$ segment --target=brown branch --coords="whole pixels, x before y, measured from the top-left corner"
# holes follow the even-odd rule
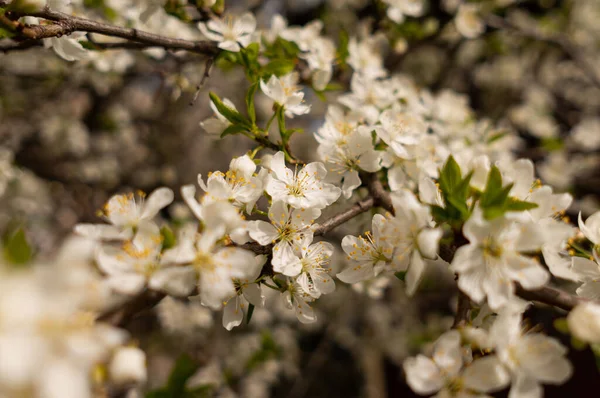
[[[374,206],[378,206],[382,207],[386,210],[393,214],[394,214],[394,210],[393,205],[391,198],[390,193],[386,190],[381,182],[377,173],[362,173],[361,176],[361,180],[366,183],[368,189],[370,194],[375,200]]]
[[[138,314],[155,306],[167,295],[165,293],[149,290],[145,290],[122,305],[116,308],[111,309],[105,312],[96,319],[101,322],[109,323],[115,326],[124,327]]]
[[[466,326],[469,321],[469,314],[471,307],[471,301],[469,297],[464,293],[460,289],[458,292],[458,300],[457,309],[452,327],[454,329],[460,328]]]
[[[38,12],[20,14],[16,16],[33,16],[55,22],[51,24],[27,25],[9,18],[5,15],[0,15],[0,24],[10,29],[15,33],[17,38],[36,40],[53,37],[60,37],[77,31],[100,34],[113,37],[117,37],[145,45],[149,47],[160,47],[173,50],[184,50],[195,53],[214,56],[219,52],[218,48],[215,43],[208,41],[195,41],[166,37],[132,28],[120,27],[55,11],[45,7],[42,11]],[[116,47],[118,43],[105,45],[106,48]]]
[[[525,290],[518,282],[516,285],[516,294],[523,299],[531,301],[535,301],[560,308],[564,310],[569,311],[579,304],[586,302],[588,300],[568,293],[554,287],[546,286],[536,290]]]
[[[375,199],[372,197],[368,197],[356,203],[348,209],[332,217],[320,224],[318,224],[314,230],[314,235],[317,236],[325,235],[327,233],[338,226],[363,213],[374,207],[375,203]]]

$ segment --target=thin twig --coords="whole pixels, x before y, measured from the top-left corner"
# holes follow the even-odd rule
[[[184,50],[196,53],[214,56],[220,51],[214,42],[206,41],[195,41],[166,37],[132,28],[125,28],[104,23],[55,11],[45,7],[42,11],[36,12],[19,14],[18,16],[32,16],[56,22],[52,24],[28,25],[12,20],[5,15],[0,15],[0,24],[10,29],[20,38],[32,40],[39,40],[52,37],[60,37],[77,31],[101,34],[106,36],[117,37],[148,46],[160,47],[173,50]],[[104,46],[108,48],[122,45],[115,43]]]
[[[206,80],[210,77],[210,73],[214,62],[214,57],[210,57],[206,59],[204,72],[200,82],[196,87],[196,91],[191,102],[190,101],[190,106],[194,105],[197,100],[198,97],[202,88],[205,84]]]

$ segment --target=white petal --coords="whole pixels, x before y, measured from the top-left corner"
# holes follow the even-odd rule
[[[261,285],[257,283],[253,283],[248,285],[243,288],[243,293],[244,297],[248,300],[248,302],[258,307],[263,307],[265,302],[266,298],[262,292]]]
[[[426,257],[430,259],[435,259],[437,256],[439,240],[440,240],[443,234],[441,228],[429,229],[431,228],[426,228],[419,233],[418,238],[418,247],[420,252]]]
[[[433,358],[436,365],[449,377],[456,376],[462,367],[463,364],[461,342],[461,334],[456,330],[452,330],[439,337],[435,344]]]
[[[248,222],[248,226],[250,237],[256,241],[260,244],[264,246],[273,243],[278,237],[278,232],[273,225],[264,221],[258,220]]]
[[[494,392],[502,389],[508,385],[510,381],[510,375],[501,363],[496,356],[491,355],[476,360],[467,367],[463,373],[463,379],[465,387],[480,392]]]
[[[174,194],[172,190],[166,187],[162,187],[157,189],[151,193],[145,201],[143,210],[140,218],[145,219],[150,219],[154,217],[161,209],[167,206],[172,202],[174,198]]]
[[[193,267],[189,266],[183,267],[170,267],[159,270],[154,273],[149,281],[149,288],[165,292],[170,295],[182,297],[188,296],[193,290],[197,283],[197,276]]]
[[[516,382],[514,380],[511,388],[509,392],[508,398],[543,398],[543,390],[540,384],[534,379],[523,374],[516,374]]]
[[[510,278],[520,283],[524,288],[529,290],[539,288],[546,284],[548,282],[550,275],[543,267],[532,259],[524,256],[518,255],[510,254],[505,256],[507,268],[506,271]]]
[[[409,267],[405,278],[406,284],[406,289],[407,295],[412,296],[416,291],[423,276],[424,272],[426,268],[426,263],[422,258],[418,251],[414,251],[411,257],[411,262]]]
[[[413,391],[422,395],[429,395],[434,393],[442,388],[444,384],[444,380],[438,368],[432,360],[422,355],[406,359],[403,364],[403,368],[406,375],[406,381]]]
[[[195,185],[188,185],[182,186],[181,191],[182,196],[187,205],[188,205],[195,216],[200,220],[204,219],[203,208],[195,198],[196,190]]]
[[[140,292],[144,288],[145,282],[145,278],[143,275],[132,273],[125,273],[127,274],[122,274],[111,276],[106,280],[107,285],[117,292],[123,294],[130,295],[134,295]]]
[[[77,224],[74,228],[74,232],[85,237],[96,240],[125,240],[130,239],[132,235],[132,231],[130,228],[124,229],[112,225],[98,224]]]
[[[240,306],[240,299],[237,295],[228,301],[223,310],[223,315],[222,322],[224,327],[229,331],[234,327],[239,326],[243,320],[244,314]]]
[[[583,282],[595,280],[600,278],[600,268],[596,262],[585,258],[575,256],[571,258],[572,263],[572,267],[571,269],[576,276],[577,276],[578,280]]]
[[[354,264],[350,266],[343,271],[337,274],[336,277],[343,282],[347,283],[352,284],[371,279],[375,277],[375,275],[372,263],[363,262],[363,263]]]

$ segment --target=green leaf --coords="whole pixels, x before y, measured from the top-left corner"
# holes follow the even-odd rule
[[[250,44],[246,47],[243,50],[247,58],[247,61],[252,62],[257,62],[259,51],[259,43],[255,42]]]
[[[497,141],[501,139],[509,134],[510,133],[506,131],[502,131],[491,135],[487,140],[487,144],[490,144]]]
[[[262,72],[263,76],[273,75],[280,76],[285,75],[293,71],[296,65],[294,60],[286,59],[276,59],[273,60],[263,67]]]
[[[254,127],[256,124],[256,115],[254,102],[255,94],[258,88],[259,84],[258,80],[257,82],[256,82],[250,86],[246,94],[246,98],[247,112]]]
[[[564,148],[564,141],[559,138],[545,138],[541,140],[541,145],[545,150],[550,151],[555,151],[560,150]]]
[[[262,333],[261,344],[261,348],[254,353],[250,358],[246,364],[247,371],[251,371],[261,364],[272,358],[276,358],[280,356],[282,352],[281,348],[277,344],[268,330],[264,330]]]
[[[560,332],[564,334],[569,334],[569,329],[568,325],[567,320],[566,318],[558,318],[554,320],[553,324],[555,329]]]
[[[588,345],[587,343],[573,336],[571,336],[571,344],[573,348],[579,351],[584,350]]]
[[[246,323],[249,324],[251,320],[255,307],[254,305],[250,303],[248,307],[247,316],[247,318]]]
[[[176,242],[176,238],[174,232],[166,225],[161,228],[160,232],[163,239],[162,246],[162,250],[166,250],[175,246]]]
[[[233,124],[225,129],[221,134],[220,137],[223,138],[229,135],[233,135],[249,130],[245,127],[240,125],[237,125]]]
[[[448,194],[452,193],[461,181],[462,177],[460,167],[453,157],[454,156],[450,156],[441,170],[439,180],[440,188],[443,192]]]
[[[5,236],[4,243],[4,258],[10,263],[14,265],[23,265],[29,262],[33,257],[33,251],[28,242],[24,231],[22,228],[18,228],[17,230]]]
[[[215,93],[211,92],[209,94],[211,100],[214,104],[220,114],[233,124],[242,124],[248,128],[252,127],[248,120],[244,117],[237,111],[225,105]]]
[[[349,55],[348,44],[349,46],[349,37],[348,33],[345,29],[341,29],[339,35],[339,43],[338,48],[336,53],[336,57],[340,65],[346,65],[346,60]]]
[[[185,385],[188,379],[195,373],[198,368],[198,364],[194,361],[188,355],[184,354],[178,358],[167,382],[167,388],[172,397],[177,397],[182,396],[185,390]]]
[[[480,200],[480,206],[491,206],[498,198],[502,191],[502,178],[501,174],[499,170],[496,166],[492,166],[487,178],[486,186]]]
[[[4,28],[5,27],[0,26],[0,39],[4,39],[11,38],[15,36],[15,33],[9,30]]]
[[[505,205],[505,209],[508,211],[524,211],[533,209],[538,207],[538,204],[531,202],[523,201],[513,198],[509,198]]]
[[[406,278],[407,271],[399,271],[394,274],[399,280],[404,281],[405,281],[405,276]]]

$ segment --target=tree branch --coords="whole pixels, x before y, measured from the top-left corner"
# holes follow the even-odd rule
[[[317,226],[314,231],[314,236],[319,236],[324,235],[333,229],[342,224],[362,213],[367,211],[372,208],[375,204],[375,199],[372,197],[368,197],[356,203],[348,209],[330,218]]]
[[[0,24],[7,27],[17,34],[17,38],[32,40],[39,40],[52,37],[60,37],[77,31],[100,34],[113,37],[118,37],[132,42],[139,43],[138,46],[130,45],[126,48],[160,47],[173,50],[185,50],[190,52],[214,56],[220,51],[214,42],[206,41],[194,41],[167,37],[131,28],[125,28],[112,25],[55,11],[45,6],[43,11],[17,15],[18,17],[25,16],[32,16],[56,22],[52,24],[38,25],[27,25],[9,18],[5,15],[0,15]],[[105,48],[115,48],[121,44],[118,43],[104,45]],[[97,44],[102,47],[102,44]]]
[[[464,326],[468,323],[469,319],[469,312],[471,308],[471,303],[470,298],[460,290],[458,292],[458,300],[457,309],[452,327],[454,329],[460,328]]]
[[[579,297],[549,286],[545,286],[536,290],[525,290],[518,282],[516,285],[516,292],[518,296],[526,300],[539,302],[557,307],[567,311],[571,310],[577,305],[588,301],[587,299]]]
[[[391,198],[390,193],[386,190],[381,182],[377,173],[362,173],[361,176],[361,180],[366,182],[369,192],[375,201],[374,206],[380,206],[394,215],[394,211],[393,204]]]

